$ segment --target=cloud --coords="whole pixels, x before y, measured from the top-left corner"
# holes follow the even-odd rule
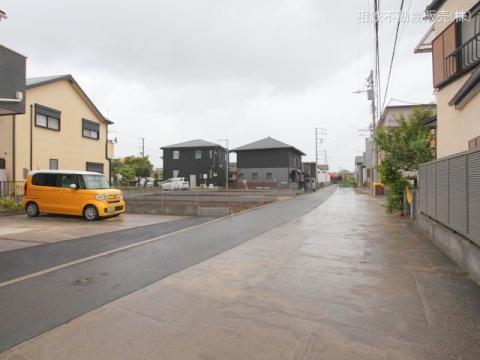
[[[314,158],[314,126],[328,127],[328,147],[333,168],[353,166],[353,156],[362,150],[363,140],[357,131],[370,122],[368,103],[363,96],[353,95],[352,91],[361,87],[372,65],[372,33],[370,25],[358,23],[356,17],[359,9],[367,8],[368,1],[259,0],[253,1],[224,0],[94,1],[68,2],[57,0],[26,2],[7,0],[1,5],[10,18],[1,23],[0,42],[28,55],[28,74],[32,76],[65,73],[72,73],[102,111],[116,123],[112,129],[119,140],[116,153],[121,156],[138,152],[138,137],[146,137],[147,150],[157,165],[161,165],[159,146],[196,138],[214,141],[219,138],[229,138],[233,147],[267,136],[276,137],[307,152],[309,160]],[[392,97],[423,101],[432,99],[430,58],[422,56],[416,57],[411,52],[426,24],[405,26],[390,91]],[[392,44],[393,26],[384,26],[382,36],[382,61],[385,74]],[[385,0],[385,8],[398,6],[394,0]]]

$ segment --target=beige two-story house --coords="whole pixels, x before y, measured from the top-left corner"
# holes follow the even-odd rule
[[[8,116],[3,116],[0,122],[0,158],[5,168],[7,181],[20,181],[24,180],[29,170],[43,169],[84,170],[100,172],[110,177],[110,161],[113,157],[113,143],[108,140],[108,126],[113,123],[102,114],[71,75],[62,75],[27,79],[25,113]]]
[[[433,82],[437,97],[437,157],[440,158],[480,146],[480,0],[434,0],[427,8],[428,13],[432,13],[433,25],[417,47],[415,52],[432,52],[433,76]]]

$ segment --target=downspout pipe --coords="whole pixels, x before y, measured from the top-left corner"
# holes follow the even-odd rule
[[[33,118],[34,110],[34,106],[32,105],[30,105],[30,171],[32,170],[33,166],[33,123],[34,119]]]

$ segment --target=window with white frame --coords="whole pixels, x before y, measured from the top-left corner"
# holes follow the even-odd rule
[[[173,158],[174,160],[178,160],[180,156],[180,151],[178,150],[174,150],[173,153]]]

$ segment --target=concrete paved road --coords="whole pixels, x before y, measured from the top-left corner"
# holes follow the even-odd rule
[[[71,266],[0,288],[0,352],[118,298],[155,282],[165,277],[234,247],[265,232],[278,227],[311,211],[328,198],[335,189],[329,188],[311,195],[301,196],[292,200],[272,204],[266,207],[211,223],[199,226],[191,230],[173,234],[151,243]]]
[[[321,206],[302,217],[279,226],[219,255],[176,273],[143,289],[103,306],[0,355],[0,360],[27,359],[176,359],[369,359],[480,359],[480,292],[478,286],[445,257],[435,246],[406,221],[386,214],[377,201],[366,195],[358,195],[349,189],[340,189]],[[77,285],[79,297],[94,284]],[[32,326],[44,318],[27,319]],[[265,218],[259,212],[251,212],[261,220]],[[58,311],[62,313],[67,305],[63,305]]]

